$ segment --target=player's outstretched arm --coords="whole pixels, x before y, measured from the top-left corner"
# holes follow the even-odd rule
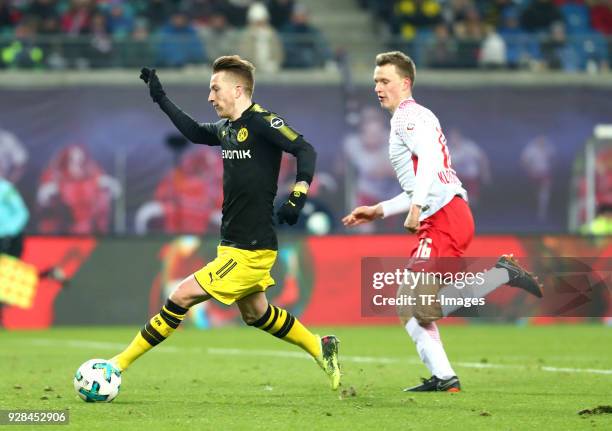
[[[381,203],[373,206],[361,206],[356,208],[349,214],[342,218],[343,225],[347,227],[352,227],[367,223],[373,221],[377,219],[383,218],[384,215]]]
[[[395,215],[408,212],[411,207],[411,199],[407,193],[403,192],[393,198],[379,203],[379,204],[372,206],[361,206],[356,208],[349,214],[342,219],[343,224],[348,227],[356,226],[373,221],[380,218],[386,218]]]
[[[140,79],[144,81],[148,86],[150,95],[152,99],[155,103],[159,103],[166,94],[160,81],[156,74],[156,70],[143,67],[141,70]]]
[[[150,95],[153,101],[159,105],[162,110],[166,113],[178,130],[189,140],[195,143],[215,146],[220,144],[217,135],[217,129],[216,124],[206,123],[200,124],[174,104],[167,96],[157,75],[155,69],[143,68],[142,67],[140,77],[148,86]]]

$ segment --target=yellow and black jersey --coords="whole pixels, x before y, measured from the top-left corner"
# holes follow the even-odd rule
[[[296,182],[301,181],[311,182],[314,174],[316,154],[312,146],[297,132],[288,125],[283,118],[263,108],[257,104],[253,104],[235,121],[224,119],[214,123],[198,123],[172,103],[168,98],[164,97],[160,102],[160,106],[186,138],[195,143],[221,147],[224,168],[223,181],[224,200],[222,209],[221,244],[250,250],[263,249],[277,250],[277,242],[273,219],[273,205],[276,194],[282,151],[289,152],[297,158],[297,171]]]

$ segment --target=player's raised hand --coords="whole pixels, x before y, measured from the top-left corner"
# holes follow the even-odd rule
[[[156,70],[144,67],[141,70],[140,78],[148,85],[149,89],[150,95],[154,102],[157,103],[165,96],[165,92],[156,74]]]
[[[349,214],[345,216],[342,220],[344,226],[351,227],[356,226],[370,222],[379,218],[382,218],[383,214],[381,205],[377,205],[373,206],[361,206],[356,208]]]
[[[145,67],[144,66],[141,70],[140,79],[144,81],[146,85],[149,81],[149,77],[152,71],[153,70]]]

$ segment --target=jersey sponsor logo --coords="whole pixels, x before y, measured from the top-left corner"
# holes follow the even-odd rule
[[[284,120],[278,117],[273,117],[270,121],[271,128],[272,127],[276,129],[279,129],[284,126]]]
[[[244,127],[242,127],[238,132],[237,137],[237,141],[240,142],[244,142],[248,137],[248,133],[249,135],[248,129]]]
[[[246,150],[222,150],[222,158],[225,159],[251,159],[251,156],[250,149]]]

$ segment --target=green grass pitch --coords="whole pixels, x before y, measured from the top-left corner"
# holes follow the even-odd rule
[[[466,327],[442,327],[441,332],[446,348],[464,387],[461,393],[406,394],[401,391],[403,387],[417,383],[419,376],[428,376],[425,368],[419,361],[412,342],[400,327],[315,328],[321,334],[332,332],[339,336],[343,383],[339,392],[332,392],[322,371],[296,347],[249,327],[217,329],[208,331],[182,330],[135,363],[123,376],[121,392],[114,402],[107,404],[87,404],[77,398],[72,387],[72,375],[82,362],[93,357],[110,357],[131,339],[138,328],[59,328],[47,331],[0,332],[0,409],[70,410],[70,424],[59,429],[100,430],[212,429],[413,430],[467,429],[472,430],[549,430],[612,429],[612,414],[578,415],[580,410],[612,404],[612,328],[596,325],[534,327],[474,324]],[[34,426],[22,426],[18,429],[38,429]]]

